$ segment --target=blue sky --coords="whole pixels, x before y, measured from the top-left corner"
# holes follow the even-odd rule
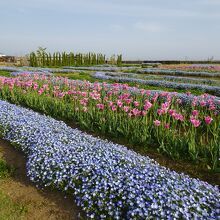
[[[0,52],[7,54],[12,54],[19,55],[26,54],[40,46],[47,47],[50,52],[56,51],[99,52],[109,55],[122,53],[124,58],[130,59],[206,59],[213,56],[216,59],[220,59],[220,0],[110,0],[106,1],[102,0],[7,0],[0,0]]]

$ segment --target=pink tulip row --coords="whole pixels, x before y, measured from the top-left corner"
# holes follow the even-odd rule
[[[187,120],[187,116],[177,110],[172,108],[174,98],[167,91],[160,94],[156,94],[150,98],[150,91],[142,90],[140,97],[132,94],[128,92],[128,86],[126,85],[113,84],[110,88],[105,85],[101,85],[97,83],[92,84],[88,82],[83,82],[83,83],[75,81],[70,83],[66,78],[55,78],[55,82],[63,81],[65,86],[54,85],[54,78],[51,79],[45,76],[37,76],[32,79],[26,78],[25,77],[11,78],[0,77],[0,86],[8,85],[9,89],[11,90],[15,87],[20,87],[27,91],[30,89],[36,91],[38,95],[49,94],[59,98],[65,98],[65,96],[71,96],[72,100],[78,100],[80,105],[76,108],[83,107],[84,112],[88,112],[88,105],[95,100],[95,106],[98,111],[102,111],[105,109],[118,113],[122,112],[127,114],[130,117],[134,117],[145,116],[152,107],[154,105],[156,105],[156,111],[158,117],[168,114],[174,120],[183,122]],[[196,103],[199,102],[201,108],[205,108],[208,114],[207,109],[211,115],[203,115],[204,122],[208,125],[213,121],[213,115],[217,116],[218,112],[214,103],[214,97],[207,100],[200,99],[208,96],[205,94],[199,97],[195,97],[192,103],[192,109],[196,108]],[[201,126],[201,121],[197,118],[199,111],[194,109],[189,117],[189,120],[195,128]],[[160,105],[157,101],[159,97],[163,97],[166,100]],[[160,126],[159,119],[154,121],[155,126]],[[175,105],[181,104],[181,99],[176,99]],[[165,128],[170,128],[170,123],[169,125],[165,123]],[[121,93],[121,86],[123,89],[124,93]],[[208,102],[208,108],[206,107]]]

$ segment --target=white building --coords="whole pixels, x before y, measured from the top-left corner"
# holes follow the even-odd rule
[[[1,53],[0,52],[0,57],[5,57],[7,55],[5,55]]]

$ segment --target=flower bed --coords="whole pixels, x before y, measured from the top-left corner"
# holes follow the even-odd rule
[[[3,137],[13,143],[23,151],[27,156],[27,170],[29,178],[34,182],[45,186],[52,186],[67,191],[73,195],[78,205],[82,206],[90,218],[101,219],[214,219],[218,219],[220,215],[220,193],[218,188],[196,179],[193,179],[183,174],[178,174],[157,164],[154,160],[139,155],[133,152],[128,150],[124,147],[107,141],[98,139],[74,129],[69,128],[64,123],[3,101],[0,101],[0,130]]]
[[[54,68],[50,68],[32,67],[27,67],[29,66],[21,67],[12,67],[0,66],[0,70],[12,72],[20,72],[29,71],[30,73],[35,72],[43,72],[48,73],[46,72],[55,73],[72,73],[76,72],[93,71],[113,71],[111,72],[124,71],[128,70],[127,71],[139,69],[140,68],[134,67],[126,67],[108,66],[97,66],[79,67],[72,67]]]
[[[197,70],[195,71],[202,70],[214,72],[220,72],[220,65],[204,64],[194,64],[187,66],[184,68],[191,70]]]
[[[206,103],[207,106],[208,104],[208,100],[212,99],[214,104],[219,108],[220,106],[220,98],[218,97],[206,94],[206,95],[197,96],[193,95],[189,92],[184,93],[172,92],[166,92],[166,94],[168,94],[173,97],[174,96],[181,99],[181,104],[184,105],[192,105],[192,103],[196,103],[194,104],[199,106],[201,101]],[[44,80],[46,84],[47,83],[50,82],[54,85],[63,85],[68,84],[66,85],[72,86],[80,84],[84,84],[85,82],[81,80],[73,80],[62,77],[53,77],[41,75],[42,76],[38,77],[37,74],[27,74],[23,73],[25,74],[20,74],[19,77],[22,80]],[[131,87],[125,84],[120,84],[100,83],[96,82],[94,83],[86,82],[90,84],[90,88],[92,88],[97,85],[104,86],[108,87],[109,89],[117,87],[117,90],[121,91],[126,89],[128,93],[135,94],[139,94],[143,93],[143,89],[140,89],[136,87]],[[145,90],[152,99],[155,95],[159,95],[158,99],[159,97],[160,99],[160,94],[164,94],[164,91],[160,90]],[[126,73],[120,72],[119,74],[124,77],[133,76],[135,77],[139,74],[130,73]],[[106,73],[106,75],[114,76],[118,74],[119,73],[111,72],[110,73]],[[106,79],[102,73],[103,80],[108,80],[107,76]]]
[[[135,78],[144,79],[161,80],[171,81],[180,82],[180,83],[182,82],[191,83],[191,82],[199,84],[218,85],[216,86],[220,85],[220,80],[213,80],[205,78],[184,77],[178,76],[168,76],[150,75],[144,75],[132,73],[118,72],[105,72],[105,75],[115,77]],[[96,76],[96,73],[95,74]]]
[[[166,75],[183,76],[193,76],[210,77],[220,77],[220,72],[213,73],[207,72],[194,72],[178,70],[162,69],[152,68],[148,68],[146,69],[138,70],[137,72],[141,73],[150,74],[155,74]]]
[[[4,66],[0,66],[0,71],[5,71],[12,72],[16,72],[23,71],[23,69],[22,68],[12,67]]]
[[[16,71],[15,72],[11,72],[11,76],[27,75],[33,75],[31,74],[36,75],[52,75],[52,73],[45,71],[37,71],[39,72],[33,71],[19,71],[21,72]]]
[[[96,71],[105,71],[116,72],[123,71],[136,70],[141,68],[134,66],[136,67],[130,66],[132,67],[125,67],[109,66],[92,66],[88,67],[62,67],[65,69],[70,69],[81,70]]]
[[[13,67],[1,67],[0,65],[0,70],[11,72],[13,72],[12,75],[19,75],[24,73],[35,74],[41,74],[52,75],[52,73],[70,73],[79,72],[83,72],[82,70],[72,69],[53,68],[49,68],[31,67],[19,67],[21,68]]]
[[[151,91],[141,90],[132,93],[130,88],[124,84],[107,84],[93,83],[70,80],[59,77],[53,77],[34,75],[24,77],[12,78],[0,77],[0,98],[21,104],[53,116],[70,121],[74,120],[78,122],[83,128],[120,138],[127,139],[130,143],[147,147],[152,145],[160,151],[175,159],[184,158],[190,159],[209,166],[213,169],[220,167],[219,154],[219,135],[220,129],[219,122],[219,101],[212,97],[205,95],[198,97],[194,97],[190,105],[182,105],[183,100],[174,94],[164,92],[158,93],[153,93]]]
[[[160,66],[160,68],[165,69],[172,69],[188,71],[194,71],[199,72],[203,71],[208,72],[220,72],[220,65],[214,64],[191,64],[193,65],[185,64],[178,64],[176,65],[164,65]]]
[[[107,73],[105,72],[97,72],[93,75],[96,79],[109,80],[113,80],[120,83],[132,82],[135,83],[147,85],[154,86],[169,88],[177,89],[192,90],[198,90],[209,93],[213,95],[220,96],[220,87],[216,86],[201,85],[199,84],[182,83],[170,82],[162,80],[146,80],[134,78],[120,77],[107,75]]]
[[[188,77],[171,76],[170,76],[164,76],[163,78],[166,80],[175,81],[186,82],[190,83],[191,82],[197,83],[201,83],[213,85],[220,85],[220,81],[218,80],[205,79],[198,78]],[[146,75],[145,77],[147,77]]]

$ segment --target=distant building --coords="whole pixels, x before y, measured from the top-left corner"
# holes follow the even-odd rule
[[[15,56],[8,56],[2,53],[0,53],[0,62],[4,62],[9,63],[7,62],[11,63],[15,62]]]

